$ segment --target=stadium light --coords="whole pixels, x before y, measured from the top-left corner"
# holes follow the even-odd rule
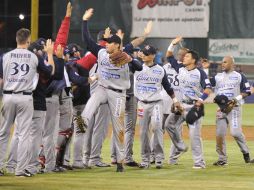
[[[19,14],[19,18],[20,20],[24,20],[25,17],[24,14]]]

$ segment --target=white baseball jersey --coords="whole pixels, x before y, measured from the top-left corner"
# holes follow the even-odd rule
[[[218,73],[215,77],[215,85],[212,81],[212,85],[215,86],[215,93],[216,95],[220,95],[222,94],[228,97],[230,100],[239,95],[243,92],[246,93],[250,93],[250,85],[245,76],[239,72],[233,71],[229,73],[224,72],[220,73]]]
[[[123,65],[119,67],[115,66],[115,65],[110,63],[109,55],[106,51],[106,49],[102,48],[104,49],[100,49],[98,53],[98,76],[99,74],[98,84],[103,86],[107,88],[112,88],[121,90],[125,90],[130,88],[130,83],[129,68],[128,64]]]
[[[161,92],[163,88],[162,85],[162,80],[165,74],[165,73],[164,69],[160,66],[159,65],[155,65],[151,67],[149,67],[144,64],[143,66],[143,70],[141,71],[136,71],[134,75],[134,95],[141,101],[155,101],[162,100],[162,96]]]
[[[26,49],[15,49],[3,55],[3,80],[4,84],[3,86],[3,90],[7,91],[20,92],[26,91],[27,92],[31,92],[37,87],[33,84],[37,83],[38,79],[37,70],[38,63],[38,59],[36,55]]]

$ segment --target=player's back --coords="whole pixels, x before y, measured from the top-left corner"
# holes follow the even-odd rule
[[[3,88],[4,91],[23,92],[32,92],[36,86],[34,84],[35,80],[38,80],[37,68],[38,64],[38,59],[36,55],[26,49],[15,49],[3,55],[3,79],[4,83]]]

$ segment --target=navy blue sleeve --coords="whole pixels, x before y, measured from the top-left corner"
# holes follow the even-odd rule
[[[125,44],[123,51],[130,55],[131,54],[133,53],[133,49],[134,49],[133,45],[130,43],[126,45]]]
[[[102,47],[97,44],[96,43],[91,37],[90,34],[88,27],[88,23],[87,21],[83,21],[83,28],[82,32],[83,42],[84,40],[87,45],[87,48],[90,52],[91,50],[91,53],[97,57],[98,57],[98,54],[99,50],[103,48],[104,47]]]
[[[69,68],[67,71],[68,71],[68,75],[71,82],[79,86],[87,86],[88,84],[88,77],[80,76],[74,66],[70,67]]]
[[[178,63],[174,56],[169,56],[168,58],[167,56],[167,61],[171,64],[172,68],[174,68],[177,73],[179,73],[179,70],[182,66],[183,68],[183,65]]]
[[[54,55],[55,70],[55,72],[53,76],[52,76],[54,80],[62,80],[64,76],[64,60],[62,58],[58,58],[55,56]]]
[[[200,82],[201,86],[203,89],[210,88],[211,89],[212,88],[211,85],[210,81],[207,76],[207,74],[202,70],[204,69],[197,68],[200,72]]]
[[[166,72],[164,70],[164,74],[165,73],[163,78],[162,81],[162,85],[165,90],[170,97],[172,97],[172,95],[174,95],[173,87],[172,89],[171,86],[167,78]]]
[[[40,56],[37,56],[38,60],[38,68],[37,66],[38,71],[43,73],[45,77],[49,79],[51,76],[52,70],[52,66],[48,64],[46,64],[44,59]]]
[[[240,91],[241,93],[245,93],[249,95],[251,94],[250,85],[246,77],[241,73],[240,72],[241,76],[242,80],[241,79],[240,87]]]
[[[210,82],[212,87],[215,87],[216,85],[215,75],[214,77],[210,77]]]
[[[142,63],[137,59],[132,59],[132,60],[129,64],[128,62],[129,66],[129,67],[132,73],[133,72],[134,73],[136,71],[141,71],[143,68]]]
[[[0,58],[0,78],[3,79],[3,59],[1,55]]]

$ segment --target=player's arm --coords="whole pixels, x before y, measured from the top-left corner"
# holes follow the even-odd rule
[[[143,68],[142,63],[137,59],[132,59],[132,60],[129,64],[128,62],[130,70],[134,73],[136,71],[141,71]]]
[[[57,80],[62,80],[64,76],[64,64],[63,53],[63,49],[60,44],[59,46],[58,44],[57,51],[56,51],[54,56],[53,59],[54,57],[55,68],[55,72],[53,76],[52,75],[52,79]]]
[[[181,36],[177,36],[176,38],[172,40],[168,48],[166,53],[166,57],[174,56],[173,55],[173,53],[175,45],[177,45],[179,43],[181,43],[179,42],[183,39],[182,38]]]
[[[240,89],[240,93],[242,93],[238,96],[234,98],[238,101],[240,101],[240,100],[245,98],[250,95],[251,95],[251,90],[250,85],[246,77],[244,76],[246,75],[241,74],[241,78]]]
[[[83,16],[83,27],[82,34],[84,42],[87,44],[87,49],[92,52],[92,54],[96,56],[97,58],[99,50],[103,48],[104,47],[102,47],[97,44],[96,43],[91,37],[88,27],[88,21],[91,17],[93,14],[93,9],[91,8],[87,10],[86,10]]]
[[[134,48],[142,44],[150,33],[151,33],[152,27],[152,23],[153,25],[152,21],[149,21],[144,29],[144,31],[143,35],[139,37],[134,39],[134,40],[131,41],[131,45],[132,44]]]
[[[95,56],[90,52],[88,53],[80,59],[76,61],[77,64],[83,68],[87,70],[90,70],[94,65],[95,63],[96,65],[97,60],[96,56]]]
[[[70,20],[72,9],[72,7],[70,1],[67,5],[65,18],[64,19],[62,22],[57,34],[57,35],[54,46],[54,50],[56,50],[58,45],[60,44],[63,48],[65,48],[67,44],[69,32],[70,26]]]
[[[196,103],[197,106],[199,106],[204,103],[204,100],[206,100],[210,94],[211,92],[212,86],[209,79],[208,78],[206,74],[202,69],[198,69],[200,72],[200,82],[201,86],[203,89],[203,94],[201,95]]]

